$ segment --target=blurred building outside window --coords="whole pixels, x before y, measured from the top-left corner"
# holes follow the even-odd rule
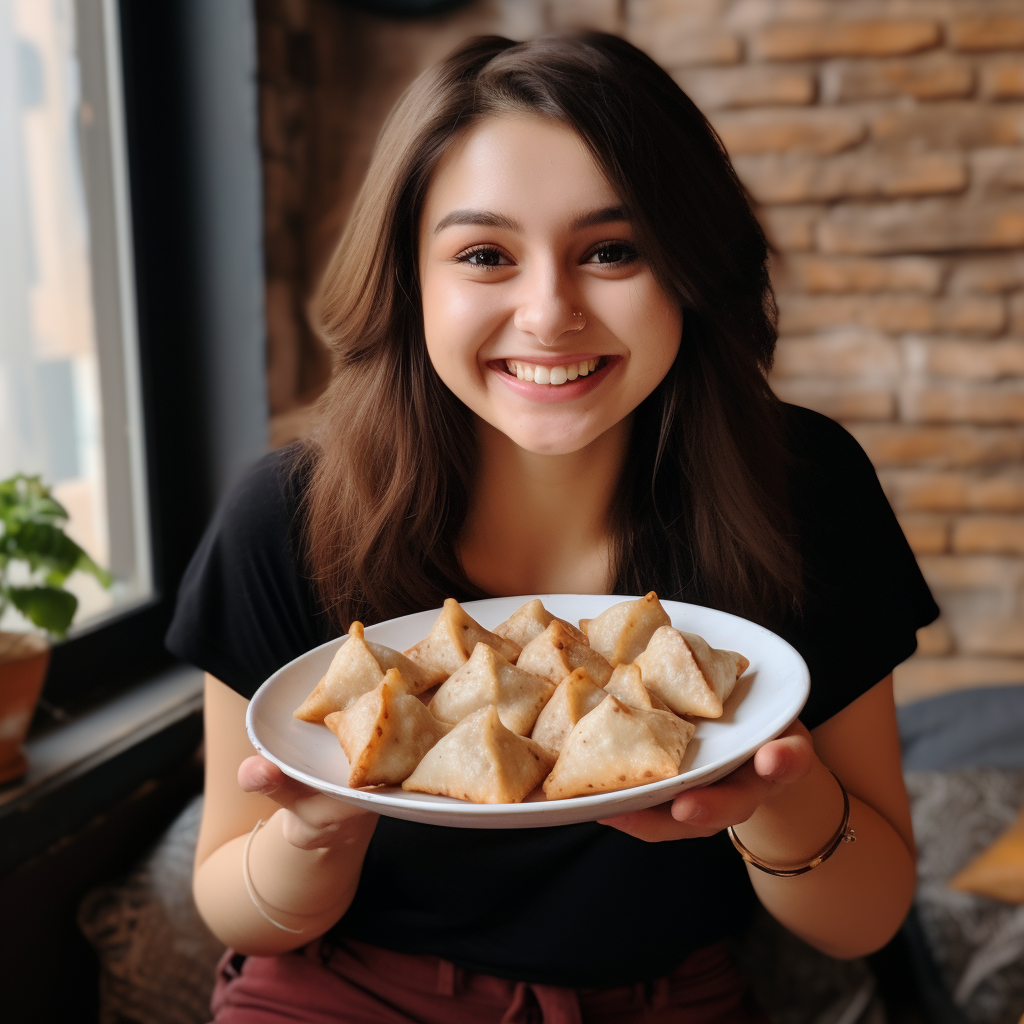
[[[71,516],[66,530],[98,563],[110,569],[116,580],[109,592],[81,573],[73,575],[66,584],[80,600],[73,632],[91,628],[152,598],[153,591],[121,85],[117,9],[114,0],[0,0],[0,479],[19,471],[42,475]],[[11,609],[0,627],[25,628],[25,622]]]

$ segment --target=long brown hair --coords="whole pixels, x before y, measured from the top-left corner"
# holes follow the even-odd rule
[[[353,215],[325,274],[321,296],[322,331],[335,356],[335,372],[321,403],[321,431],[306,451],[311,474],[305,507],[307,558],[325,608],[343,629],[355,617],[372,621],[439,605],[445,596],[484,596],[466,578],[454,549],[468,510],[477,454],[471,414],[442,383],[428,359],[424,340],[416,264],[420,215],[435,166],[456,138],[488,114],[527,110],[556,118],[578,133],[618,195],[636,231],[638,246],[662,285],[683,307],[684,326],[680,352],[666,378],[636,411],[627,463],[611,513],[616,591],[701,601],[770,624],[799,599],[801,576],[787,499],[785,429],[781,406],[766,383],[776,340],[774,307],[767,269],[768,246],[719,140],[705,118],[666,73],[635,47],[614,36],[592,33],[517,44],[497,36],[474,39],[416,80],[394,109],[382,133]]]

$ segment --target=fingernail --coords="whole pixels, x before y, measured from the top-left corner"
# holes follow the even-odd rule
[[[700,804],[692,804],[688,805],[684,803],[681,805],[674,806],[672,810],[672,815],[677,821],[684,822],[692,821],[700,817],[702,810]]]

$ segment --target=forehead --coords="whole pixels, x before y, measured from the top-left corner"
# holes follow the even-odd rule
[[[442,158],[433,176],[424,207],[424,229],[430,231],[451,209],[470,208],[508,214],[523,223],[554,218],[565,221],[584,211],[618,203],[617,195],[579,136],[570,128],[553,119],[539,115],[519,113],[488,117],[465,133]]]

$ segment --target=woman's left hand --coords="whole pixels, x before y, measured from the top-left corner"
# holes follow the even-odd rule
[[[600,820],[600,823],[616,828],[644,841],[652,842],[710,836],[728,827],[746,821],[767,799],[806,776],[817,759],[809,731],[797,720],[780,737],[761,746],[750,760],[718,782],[681,793],[670,802],[656,807]]]

